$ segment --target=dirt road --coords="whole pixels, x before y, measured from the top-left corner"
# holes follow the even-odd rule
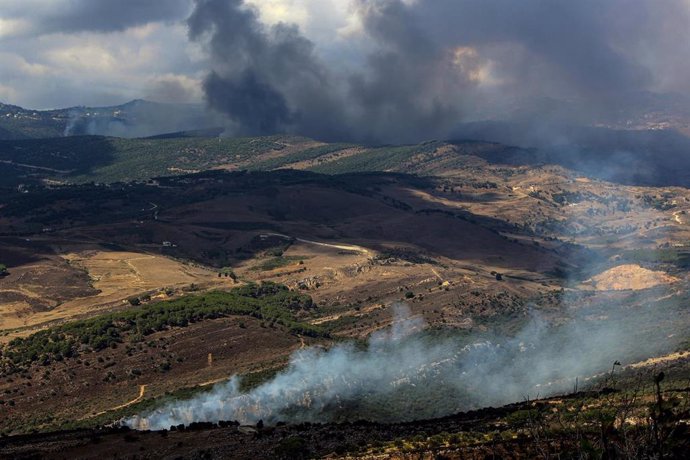
[[[145,384],[140,385],[139,394],[136,398],[128,402],[118,406],[113,407],[97,413],[91,416],[85,417],[82,420],[86,418],[90,418],[99,416],[111,411],[114,411],[122,409],[137,403],[143,400],[145,393],[147,385]]]
[[[303,243],[336,249],[344,250],[349,251],[353,251],[368,255],[371,254],[371,251],[367,249],[360,246],[347,244],[335,244],[320,242],[298,238],[294,238],[287,235],[276,233],[269,233],[266,235],[281,237],[281,238],[290,239]]]

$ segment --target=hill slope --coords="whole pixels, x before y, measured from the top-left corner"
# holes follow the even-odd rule
[[[446,176],[483,164],[536,167],[549,164],[567,167],[587,176],[624,184],[657,186],[690,185],[690,141],[678,133],[661,133],[653,134],[620,132],[620,140],[608,142],[608,134],[600,133],[592,146],[575,149],[571,146],[526,149],[493,142],[466,140],[448,142],[432,141],[414,145],[386,146],[370,146],[342,143],[331,144],[300,137],[283,135],[248,138],[196,137],[206,135],[209,131],[193,131],[143,138],[128,139],[119,137],[77,136],[44,139],[0,140],[0,186],[41,183],[45,181],[68,183],[98,182],[107,183],[149,179],[164,176],[172,176],[214,169],[248,170],[300,169],[329,174],[382,171],[408,173],[426,176]]]
[[[150,136],[175,131],[199,129],[214,126],[213,119],[201,105],[187,104],[167,104],[138,100],[134,100],[121,105],[104,107],[74,107],[50,110],[33,110],[11,105],[0,103],[0,139],[32,139],[91,134],[130,137]]]

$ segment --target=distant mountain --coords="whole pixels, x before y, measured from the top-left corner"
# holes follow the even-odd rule
[[[160,103],[141,100],[134,100],[121,105],[105,107],[74,107],[51,110],[32,110],[0,103],[0,140],[52,138],[79,135],[101,135],[131,138],[151,136],[174,132],[204,129],[220,124],[199,104],[174,104]]]
[[[455,138],[495,142],[519,147],[509,155],[484,157],[489,161],[523,165],[556,164],[602,179],[625,184],[650,185],[671,185],[690,186],[690,138],[682,131],[675,129],[618,129],[603,127],[590,127],[558,124],[545,121],[538,123],[487,122],[461,124],[457,129]]]
[[[573,125],[621,130],[645,131],[650,130],[676,130],[690,135],[690,97],[682,94],[671,93],[632,92],[612,101],[602,101],[597,105],[593,105],[592,101],[583,99],[525,98],[518,96],[507,100],[503,98],[492,102],[497,108],[474,118],[493,121],[501,120],[507,122],[533,126],[552,125]]]
[[[677,97],[642,94],[629,108],[627,119],[618,113],[609,122],[591,126],[567,122],[557,116],[538,118],[547,106],[559,111],[559,101],[543,100],[537,112],[516,117],[522,121],[488,121],[459,124],[448,142],[426,142],[415,145],[380,146],[327,143],[284,135],[255,138],[218,138],[223,134],[222,121],[211,116],[201,105],[168,104],[137,100],[118,106],[94,108],[80,107],[43,111],[35,111],[0,103],[0,186],[35,183],[48,180],[62,182],[117,182],[216,169],[244,169],[269,170],[282,168],[305,169],[323,173],[390,171],[428,175],[442,175],[464,166],[468,156],[479,157],[491,163],[530,165],[555,164],[598,178],[624,184],[667,186],[671,185],[690,186],[690,138],[686,120],[690,120],[690,101]]]
[[[431,175],[461,167],[470,155],[496,157],[513,156],[512,149],[499,144],[480,142],[468,142],[453,144],[433,141],[415,145],[393,146],[366,146],[351,144],[329,144],[298,136],[278,136],[235,138],[215,137],[199,137],[202,132],[183,132],[154,137],[130,139],[100,136],[75,136],[45,139],[0,140],[0,186],[16,186],[20,184],[52,183],[121,182],[184,174],[215,169],[247,170],[301,169],[329,174],[386,171]]]

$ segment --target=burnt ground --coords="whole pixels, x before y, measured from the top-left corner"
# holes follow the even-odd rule
[[[507,415],[530,404],[520,403],[497,408],[488,408],[434,420],[395,424],[381,424],[366,422],[339,424],[307,424],[261,428],[240,426],[231,423],[221,427],[205,424],[198,424],[185,429],[156,432],[140,432],[116,428],[71,431],[13,437],[0,440],[0,456],[7,458],[93,459],[100,458],[214,458],[259,459],[337,456],[360,451],[373,444],[382,444],[404,438],[419,436],[427,438],[436,434],[468,432],[490,433],[505,424],[503,420]],[[469,446],[445,452],[448,458],[484,458],[490,454],[508,458],[532,458],[538,454],[531,440],[521,439]]]
[[[645,446],[644,433],[611,427],[612,433],[596,433],[596,423],[578,425],[551,431],[544,429],[546,425],[536,419],[538,413],[556,413],[579,405],[612,402],[618,390],[604,389],[597,392],[582,392],[558,398],[518,403],[496,408],[487,408],[432,420],[393,424],[362,422],[339,424],[307,424],[271,427],[255,426],[240,426],[236,423],[200,424],[156,432],[139,432],[121,428],[108,428],[29,435],[0,439],[0,458],[25,459],[39,458],[56,459],[134,458],[141,459],[275,459],[324,458],[466,459],[504,458],[509,459],[548,458],[579,458],[583,455],[607,452],[615,458],[639,458],[628,456],[632,452],[660,452],[666,458],[683,458],[690,445],[690,430],[687,423],[675,418],[658,446]],[[636,442],[632,450],[627,450],[622,438]],[[666,391],[662,397],[668,398]]]
[[[241,426],[235,422],[203,423],[174,427],[164,431],[136,431],[116,426],[27,434],[0,438],[0,458],[15,459],[250,459],[254,460],[315,458],[346,459],[487,459],[578,458],[685,458],[690,446],[690,354],[682,353],[680,357],[643,368],[632,366],[596,379],[589,390],[537,400],[527,400],[499,407],[489,407],[440,418],[401,423],[360,422],[263,426]],[[658,394],[654,381],[660,381]]]
[[[12,267],[7,276],[0,277],[0,305],[15,304],[17,317],[30,317],[33,313],[49,310],[69,299],[97,295],[99,290],[94,289],[86,272],[70,265],[56,254],[49,246],[32,241],[28,238],[8,238],[0,242],[0,252],[4,265]],[[9,320],[10,311],[3,311],[0,315],[0,327],[4,326],[5,315]],[[12,325],[18,321],[7,321]]]
[[[254,318],[243,316],[216,319],[152,334],[139,343],[127,344],[45,365],[35,364],[26,371],[0,377],[0,397],[2,412],[0,419],[0,430],[9,432],[30,429],[47,429],[66,420],[86,420],[104,411],[112,410],[136,398],[142,385],[146,385],[145,399],[160,397],[179,388],[210,387],[211,383],[224,380],[235,374],[245,374],[274,368],[287,362],[290,353],[302,346],[300,339],[277,325],[269,326]],[[213,357],[209,364],[209,354]]]

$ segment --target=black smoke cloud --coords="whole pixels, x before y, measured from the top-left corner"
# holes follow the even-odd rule
[[[353,73],[348,80],[347,94],[354,105],[357,122],[353,129],[370,128],[369,137],[386,141],[414,140],[442,135],[461,117],[463,103],[459,95],[470,90],[471,82],[450,60],[449,51],[431,40],[419,23],[411,10],[399,1],[372,2],[361,1],[359,5],[359,12],[366,34],[376,44],[376,48],[367,56],[365,70]]]
[[[255,134],[274,133],[278,131],[297,131],[305,134],[335,137],[341,128],[338,127],[341,100],[336,93],[340,89],[334,77],[315,54],[314,44],[302,36],[295,26],[280,24],[268,29],[260,23],[256,12],[245,7],[242,0],[204,0],[198,2],[195,11],[189,19],[190,37],[194,40],[207,40],[213,63],[213,70],[204,82],[204,89],[210,107],[226,115],[245,133]]]
[[[365,46],[354,45],[344,40],[324,57],[317,45],[306,38],[296,26],[281,24],[266,26],[259,21],[258,14],[240,0],[197,0],[189,23],[191,39],[208,45],[211,67],[204,89],[210,107],[228,116],[237,132],[261,134],[282,130],[330,140],[339,139],[387,142],[404,142],[448,136],[458,123],[482,119],[507,119],[523,117],[527,112],[532,119],[548,116],[592,122],[619,114],[643,94],[653,91],[688,91],[684,76],[690,75],[690,67],[677,62],[690,56],[688,18],[690,9],[684,0],[670,0],[662,5],[652,0],[518,1],[508,0],[356,0],[352,2],[362,26]],[[345,58],[337,65],[339,54],[351,56],[355,46],[356,64]],[[668,67],[677,71],[671,79],[667,76]],[[547,100],[548,111],[537,108]]]
[[[238,118],[246,128],[252,132],[277,132],[289,123],[291,115],[284,98],[280,93],[264,82],[251,70],[247,70],[235,79],[227,79],[214,72],[205,80],[204,87],[207,92],[216,95],[210,102],[212,108],[222,111],[226,107],[241,107],[242,111]]]
[[[297,27],[284,24],[266,27],[260,22],[256,13],[239,0],[199,0],[189,21],[190,37],[194,40],[207,42],[213,68],[204,85],[206,97],[211,107],[227,115],[243,134],[266,134],[281,130],[326,139],[382,140],[386,139],[411,140],[432,132],[441,132],[447,122],[459,117],[458,105],[449,101],[446,90],[457,90],[463,76],[445,78],[450,68],[441,68],[444,51],[427,39],[421,30],[415,30],[414,19],[404,5],[398,2],[388,2],[384,5],[361,5],[361,14],[367,29],[371,31],[376,47],[366,58],[365,71],[329,68],[316,52],[315,45],[301,34]],[[442,77],[433,76],[435,72],[443,73]]]
[[[652,82],[650,72],[625,54],[625,49],[617,49],[616,36],[616,17],[625,18],[631,2],[585,0],[578,2],[528,0],[523,2],[504,0],[481,1],[473,0],[458,1],[440,0],[432,2],[421,2],[416,5],[416,14],[424,24],[437,26],[427,28],[433,36],[442,43],[466,43],[480,47],[487,53],[491,45],[508,44],[514,49],[522,48],[524,53],[521,58],[562,80],[574,91],[580,91],[600,96],[645,87]],[[520,77],[526,70],[507,67],[502,70],[508,74]],[[632,4],[633,9],[648,6],[648,2],[639,1]]]

